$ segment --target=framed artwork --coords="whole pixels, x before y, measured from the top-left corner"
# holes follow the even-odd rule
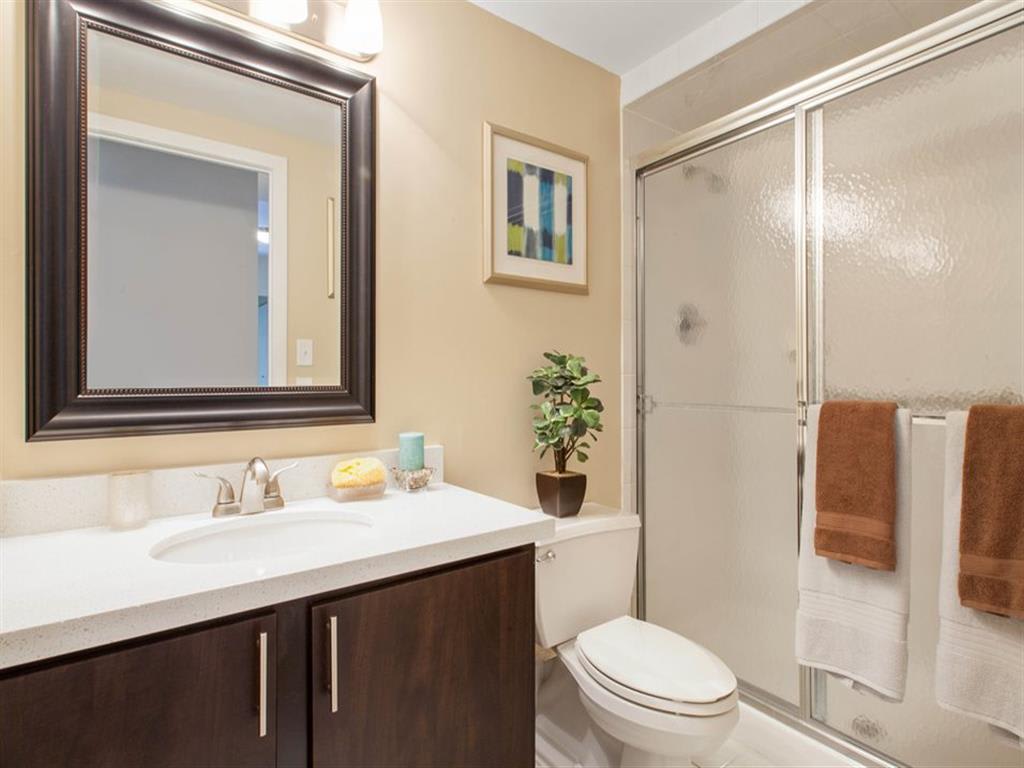
[[[584,294],[588,292],[587,244],[587,157],[562,147],[489,123],[484,124],[484,281]]]

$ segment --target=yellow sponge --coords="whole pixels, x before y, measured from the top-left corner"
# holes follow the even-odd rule
[[[385,466],[379,459],[371,457],[361,457],[341,461],[337,463],[332,472],[331,479],[332,485],[336,488],[358,488],[381,484],[386,481],[386,475]]]

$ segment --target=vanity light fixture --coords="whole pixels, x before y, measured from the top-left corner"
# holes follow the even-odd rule
[[[309,15],[308,0],[249,0],[249,15],[261,21],[278,26],[287,26],[304,22]]]
[[[383,49],[383,27],[381,10],[379,0],[348,0],[345,7],[345,16],[337,44],[330,38],[327,43],[344,51],[350,51],[367,58],[379,54]]]
[[[383,50],[383,26],[380,0],[318,0],[312,3],[307,0],[156,0],[187,12],[216,16],[218,11],[227,11],[236,18],[256,23],[272,38],[284,31],[293,42],[311,44],[356,61],[367,62]]]

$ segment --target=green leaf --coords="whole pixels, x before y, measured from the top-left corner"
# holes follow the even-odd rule
[[[577,451],[577,458],[581,463],[585,463],[589,458],[588,454],[581,451]]]
[[[544,453],[553,449],[558,460],[569,458],[566,454],[579,456],[581,461],[586,461],[591,444],[578,442],[584,436],[596,441],[595,433],[603,430],[599,415],[605,409],[599,398],[593,397],[588,385],[601,381],[600,376],[588,370],[583,357],[554,351],[542,352],[547,365],[535,369],[528,378],[533,394],[541,400],[531,405],[531,417],[535,448]]]

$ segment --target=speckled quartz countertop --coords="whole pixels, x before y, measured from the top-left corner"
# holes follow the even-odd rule
[[[451,485],[439,484],[411,495],[391,490],[378,499],[340,504],[325,498],[290,503],[285,509],[254,516],[265,520],[297,513],[315,513],[324,517],[356,512],[372,521],[334,544],[257,559],[211,564],[168,563],[151,557],[150,551],[163,539],[216,523],[256,519],[252,517],[213,520],[209,513],[155,519],[142,528],[121,532],[99,527],[0,539],[0,668],[6,668],[313,595],[487,554],[545,539],[555,534],[553,518]]]

